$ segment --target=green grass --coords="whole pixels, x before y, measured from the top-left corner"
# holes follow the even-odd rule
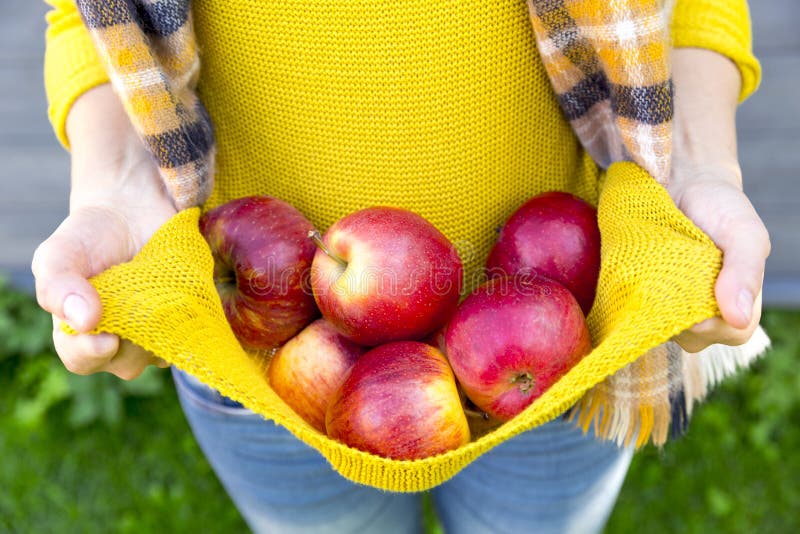
[[[798,368],[800,349],[800,316],[798,312],[772,311],[766,313],[762,323],[774,343],[771,351],[749,371],[727,381],[696,411],[687,435],[660,451],[650,448],[635,457],[616,508],[608,525],[607,532],[627,533],[646,527],[649,534],[664,532],[787,533],[800,531],[800,374]]]
[[[49,317],[37,309],[31,297],[0,286],[0,488],[0,532],[220,532],[245,532],[245,526],[193,440],[166,373],[153,369],[137,380],[127,384],[107,375],[76,377],[64,371],[51,349]],[[649,534],[661,532],[800,532],[800,400],[800,375],[796,370],[800,344],[800,312],[769,312],[763,321],[774,342],[774,350],[752,370],[724,384],[697,412],[687,436],[659,451],[651,448],[636,457],[606,532],[625,533],[646,528]],[[430,533],[438,530],[429,507],[425,517]]]
[[[0,485],[0,531],[5,532],[157,533],[162,532],[241,532],[247,530],[195,443],[179,409],[174,391],[165,391],[159,399],[125,400],[126,419],[114,429],[101,424],[76,430],[67,424],[67,410],[62,406],[53,409],[44,423],[33,428],[17,424],[4,414],[0,422]]]

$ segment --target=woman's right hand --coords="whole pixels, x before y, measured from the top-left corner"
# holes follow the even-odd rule
[[[72,184],[69,215],[48,239],[37,248],[32,263],[39,305],[53,315],[53,337],[56,351],[67,369],[77,375],[105,371],[127,380],[135,378],[150,364],[166,367],[166,363],[139,347],[110,333],[87,334],[99,324],[102,311],[98,293],[87,280],[114,265],[128,261],[137,253],[157,229],[177,212],[163,186],[156,164],[136,134],[119,100],[108,84],[86,92],[74,103],[67,121],[67,132],[71,147],[71,166]],[[68,336],[61,329],[63,320],[80,334]]]

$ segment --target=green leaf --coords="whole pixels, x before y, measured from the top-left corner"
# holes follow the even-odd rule
[[[733,503],[730,497],[725,492],[714,486],[710,486],[706,492],[706,502],[712,514],[719,517],[726,516],[733,510]]]
[[[20,423],[26,425],[32,425],[40,423],[49,409],[68,397],[70,393],[70,389],[66,373],[51,361],[40,359],[24,369],[20,376],[20,382],[22,386],[36,385],[32,396],[17,398],[14,410],[15,419]]]
[[[122,402],[121,387],[110,387],[106,386],[100,391],[101,411],[103,420],[110,426],[117,426],[121,423],[123,411]],[[106,375],[109,379],[112,375]]]

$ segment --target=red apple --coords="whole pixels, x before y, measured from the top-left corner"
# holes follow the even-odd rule
[[[470,439],[469,427],[460,400],[454,376],[443,355],[435,348],[420,342],[407,341],[390,343],[370,350],[355,363],[329,406],[326,418],[327,433],[332,438],[358,449],[392,459],[418,459],[442,453],[468,443]]]
[[[591,348],[589,333],[584,316],[576,300],[569,291],[558,283],[541,276],[535,279],[525,276],[495,278],[481,286],[466,298],[448,325],[446,335],[446,345],[449,362],[467,397],[478,407],[492,416],[503,421],[509,420],[528,406],[580,360]]]
[[[228,320],[235,334],[243,346],[249,349],[272,349],[282,344],[319,315],[309,288],[308,278],[315,248],[306,236],[313,226],[299,211],[287,203],[275,198],[262,196],[236,199],[209,211],[200,219],[200,230],[210,246],[215,262],[214,279]]]
[[[534,270],[560,283],[571,291],[580,304],[584,314],[588,314],[594,301],[600,265],[600,236],[595,208],[578,197],[562,192],[549,192],[531,198],[512,215],[503,227],[487,262],[487,268],[490,278],[518,274],[529,274]]]
[[[299,415],[320,432],[325,433],[325,419],[326,411],[332,397],[343,381],[346,374],[354,363],[367,349],[356,344],[343,336],[324,319],[319,319],[309,325],[297,335],[284,344],[273,357],[268,370],[269,381],[274,391]]]
[[[462,280],[462,265],[456,249],[440,231],[422,217],[407,210],[389,207],[374,207],[353,213],[336,222],[319,242],[319,248],[312,264],[311,283],[316,301],[323,315],[345,335],[362,345],[375,346],[389,341],[419,339],[443,325],[457,308]]]

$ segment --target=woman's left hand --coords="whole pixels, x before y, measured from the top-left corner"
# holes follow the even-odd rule
[[[715,296],[722,316],[705,320],[674,338],[687,352],[697,352],[712,344],[740,345],[749,340],[758,324],[761,314],[761,292],[766,259],[770,252],[770,240],[766,228],[742,189],[742,180],[736,148],[735,114],[739,96],[740,80],[738,69],[728,58],[714,52],[698,49],[676,49],[673,53],[673,79],[675,87],[675,106],[672,169],[668,190],[678,208],[714,241],[723,253],[723,265],[715,286]]]
[[[692,174],[670,186],[670,192],[678,208],[714,241],[723,253],[723,265],[715,285],[715,296],[722,315],[702,322],[674,338],[687,352],[697,352],[714,343],[722,343],[728,345],[740,345],[749,340],[758,324],[761,316],[761,292],[766,258],[770,251],[770,242],[767,230],[749,200],[743,192],[737,175],[730,169],[716,167],[708,169],[682,170]]]

